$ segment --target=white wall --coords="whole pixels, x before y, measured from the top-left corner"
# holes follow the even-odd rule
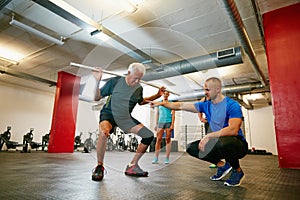
[[[42,141],[42,136],[50,132],[51,126],[55,94],[32,89],[25,88],[0,82],[0,131],[1,135],[6,130],[7,126],[11,126],[11,141],[15,141],[21,143],[23,142],[23,135],[29,132],[30,128],[34,128],[33,135],[34,136],[33,141],[41,143]],[[78,135],[82,130],[83,134],[82,139],[85,140],[89,136],[88,131],[94,131],[98,129],[99,111],[93,111],[92,106],[93,104],[81,101],[79,101],[77,117],[76,131],[74,135]],[[93,139],[96,137],[93,134]]]
[[[78,108],[76,125],[76,129],[75,136],[79,135],[81,131],[83,134],[81,138],[83,142],[86,138],[90,137],[89,136],[89,131],[94,132],[97,130],[98,130],[99,118],[100,111],[96,110],[96,111],[92,109],[92,107],[94,104],[82,101],[79,101]],[[97,135],[93,134],[92,137],[93,140],[95,140]]]
[[[6,129],[7,126],[12,126],[11,134],[12,132],[11,140],[21,143],[24,134],[28,132],[30,128],[34,128],[34,141],[41,142],[42,136],[49,132],[50,128],[51,128],[54,99],[55,94],[43,92],[37,90],[29,89],[0,82],[0,132],[3,133]],[[245,120],[245,128],[246,136],[250,148],[262,149],[277,155],[277,151],[274,124],[274,118],[271,106],[253,110],[247,110],[243,109]],[[94,131],[98,129],[99,111],[93,111],[92,106],[93,104],[81,101],[79,101],[77,117],[76,131],[75,135],[79,135],[80,132],[83,132],[83,140],[89,136],[88,131]],[[180,132],[181,127],[185,125],[199,127],[201,124],[198,119],[197,114],[181,111],[176,111],[175,130],[175,136],[174,140],[177,140],[179,145],[179,150],[185,150],[180,147],[182,137]],[[155,111],[148,105],[138,106],[134,109],[133,115],[147,127],[154,131],[155,121]],[[202,136],[198,131],[189,136],[193,139],[198,139]],[[146,90],[144,94],[149,96],[158,91],[148,91]]]
[[[261,108],[253,110],[243,110],[244,115],[245,119],[245,125],[246,137],[250,148],[254,147],[256,149],[265,150],[275,155],[278,155],[276,143],[276,137],[274,123],[274,117],[272,109],[272,105],[267,107]]]
[[[50,93],[42,92],[40,91],[7,84],[0,82],[0,132],[2,133],[6,130],[7,126],[11,126],[11,141],[16,141],[22,144],[23,136],[24,135],[29,132],[30,128],[34,128],[33,137],[33,141],[40,142],[42,141],[42,136],[49,132],[51,126],[52,116],[54,101],[54,95]]]

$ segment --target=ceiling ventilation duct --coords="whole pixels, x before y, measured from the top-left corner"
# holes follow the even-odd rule
[[[242,19],[239,13],[239,11],[236,5],[234,0],[223,0],[224,5],[225,9],[229,16],[231,20],[239,38],[244,49],[244,50],[249,57],[252,64],[251,66],[253,67],[254,71],[257,75],[257,76],[263,85],[266,86],[268,85],[268,82],[261,69],[257,60],[256,61],[256,56],[249,36],[247,32]]]
[[[176,76],[195,72],[214,68],[226,66],[243,63],[241,48],[239,47],[235,47],[233,48],[227,49],[209,54],[197,57],[166,64],[161,67],[159,71],[154,69],[148,69],[143,79],[144,81],[148,81],[161,79]]]
[[[255,89],[261,89],[265,87],[260,83],[251,83],[249,84],[231,85],[223,87],[222,92],[227,95],[227,94],[231,94],[245,92],[250,92]],[[202,90],[197,92],[186,94],[181,94],[181,96],[174,97],[169,100],[176,101],[186,101],[200,99],[205,96],[205,94],[204,90]]]

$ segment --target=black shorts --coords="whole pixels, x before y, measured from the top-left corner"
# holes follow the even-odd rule
[[[105,120],[109,121],[112,126],[113,126],[111,131],[110,129],[110,133],[113,133],[116,126],[118,127],[125,132],[129,132],[130,129],[135,126],[142,123],[140,123],[140,122],[131,116],[125,118],[115,117],[113,115],[101,113],[100,116],[100,121],[99,123]]]

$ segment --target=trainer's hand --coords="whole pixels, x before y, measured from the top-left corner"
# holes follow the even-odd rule
[[[200,121],[204,123],[207,123],[207,119],[205,118],[201,118]]]
[[[159,106],[163,106],[164,102],[151,101],[147,101],[149,104],[150,102],[150,107],[153,108]]]
[[[209,138],[205,136],[200,140],[198,147],[200,151],[204,152],[205,148],[205,146],[209,140]]]

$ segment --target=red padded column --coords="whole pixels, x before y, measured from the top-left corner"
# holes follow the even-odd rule
[[[300,169],[300,107],[299,103],[300,95],[300,57],[299,53],[300,45],[300,3],[299,3],[270,12],[263,15],[263,21],[265,34],[269,75],[273,102],[273,109],[275,117],[275,129],[277,141],[279,167],[284,168],[295,168]]]
[[[58,80],[57,82],[55,99],[50,136],[49,144],[48,148],[48,152],[53,153],[70,153],[74,151],[74,138],[75,134],[77,113],[79,97],[80,81],[80,77],[75,76],[64,72],[58,72]]]

